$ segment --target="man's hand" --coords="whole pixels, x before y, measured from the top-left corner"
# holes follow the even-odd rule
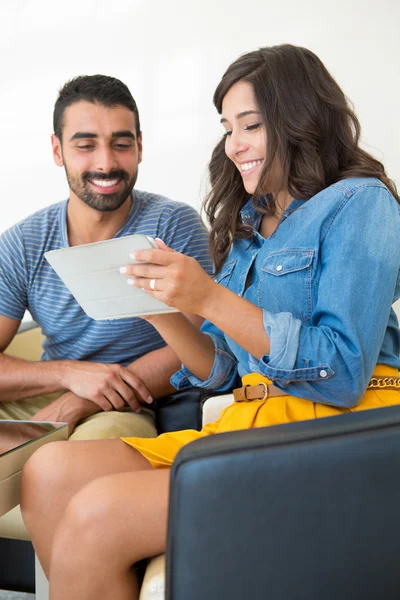
[[[125,405],[129,405],[134,412],[140,412],[140,403],[152,404],[153,399],[148,389],[140,378],[132,373],[126,368],[117,364],[106,364],[83,361],[63,361],[65,367],[62,379],[62,385],[81,398],[85,398],[95,404],[104,411],[115,410],[123,410]]]
[[[80,397],[71,392],[66,392],[61,396],[46,407],[38,411],[31,419],[33,421],[56,422],[64,422],[68,423],[69,436],[72,433],[79,421],[101,411],[101,408],[96,404]]]

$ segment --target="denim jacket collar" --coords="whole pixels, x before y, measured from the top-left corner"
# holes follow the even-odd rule
[[[254,199],[250,198],[241,210],[240,213],[242,223],[252,225],[255,230],[258,231],[262,217],[260,213],[256,211],[253,205],[253,200]],[[301,200],[293,199],[292,201],[285,211],[283,217],[285,218],[306,202],[305,200]]]

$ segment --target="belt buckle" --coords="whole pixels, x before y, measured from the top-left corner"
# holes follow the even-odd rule
[[[233,389],[234,400],[237,402],[250,402],[254,400],[258,400],[261,402],[265,400],[269,397],[269,389],[268,385],[264,382],[259,382],[259,384],[254,385],[248,384],[234,390]],[[258,397],[257,395],[260,391],[259,386],[262,386],[264,392],[262,397]],[[247,391],[248,389],[250,393],[250,397],[248,397]]]
[[[264,388],[264,394],[263,398],[259,399],[260,401],[261,402],[268,399],[269,393],[269,389],[268,385],[264,382],[260,382],[259,385],[262,385]]]
[[[259,382],[259,384],[255,385],[248,385],[244,386],[244,395],[246,399],[246,401],[258,400],[261,402],[267,399],[269,395],[269,389],[268,385],[264,382]],[[263,386],[264,390],[264,396],[260,398],[256,397],[252,398],[248,398],[246,392],[247,388],[256,388],[259,386]]]

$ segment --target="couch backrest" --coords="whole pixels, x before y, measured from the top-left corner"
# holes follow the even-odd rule
[[[11,343],[6,349],[5,353],[18,358],[23,358],[27,360],[34,361],[40,360],[41,349],[42,341],[44,338],[39,327],[35,327],[24,331],[17,334]]]

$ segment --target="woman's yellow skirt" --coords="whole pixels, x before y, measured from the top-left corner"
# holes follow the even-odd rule
[[[122,438],[125,442],[138,450],[151,464],[155,468],[169,468],[174,460],[179,450],[185,445],[197,439],[210,435],[237,430],[254,428],[337,415],[343,413],[400,404],[400,390],[382,389],[368,389],[357,406],[353,408],[339,408],[314,402],[288,395],[284,396],[270,397],[264,401],[256,400],[244,402],[234,402],[223,411],[218,420],[203,427],[201,431],[191,430],[185,430],[165,433],[155,438]],[[382,365],[377,365],[372,376],[385,376],[389,377],[398,376],[397,369]],[[256,385],[262,381],[269,382],[259,374],[253,373],[243,377],[243,385]]]

